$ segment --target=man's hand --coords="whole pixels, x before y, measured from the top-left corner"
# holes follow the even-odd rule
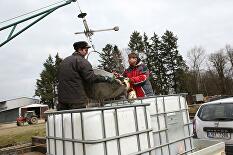
[[[112,83],[116,80],[114,79],[116,78],[112,77],[105,76],[105,81],[109,83]]]

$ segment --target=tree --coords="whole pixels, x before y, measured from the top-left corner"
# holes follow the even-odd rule
[[[101,51],[100,56],[101,59],[99,60],[100,64],[98,67],[99,68],[109,72],[111,72],[113,67],[112,66],[112,56],[113,58],[112,53],[112,49],[113,49],[112,45],[108,44],[102,49],[102,53]]]
[[[196,47],[193,48],[189,51],[188,52],[187,56],[189,60],[190,65],[190,69],[191,73],[190,76],[193,76],[193,82],[192,80],[193,85],[191,86],[194,86],[194,92],[192,93],[198,93],[200,92],[201,78],[200,74],[201,67],[205,59],[205,50],[201,47],[194,46]]]
[[[112,56],[113,54],[113,58],[112,62],[113,60],[113,65],[114,69],[112,69],[118,73],[123,73],[124,69],[123,58],[122,54],[116,45],[113,47]]]
[[[62,60],[57,53],[57,54],[55,57],[55,63],[52,58],[50,54],[49,56],[43,65],[44,67],[44,68],[40,74],[40,79],[37,79],[36,85],[35,96],[39,96],[41,100],[42,103],[45,104],[49,105],[50,108],[54,108],[54,107],[56,100],[56,90],[58,82],[57,78],[57,74],[59,66]]]
[[[227,60],[227,59],[226,55],[225,55],[223,50],[220,50],[215,53],[210,54],[209,59],[209,60],[216,71],[218,75],[220,82],[221,94],[226,94],[226,90],[225,75]]]
[[[233,49],[230,45],[226,45],[225,50],[226,48],[227,57],[231,65],[231,66],[232,76],[233,74]]]
[[[144,36],[144,43],[146,59],[145,59],[147,66],[151,73],[151,81],[150,79],[153,88],[157,94],[161,93],[162,87],[163,86],[162,79],[162,71],[164,71],[163,66],[161,63],[159,56],[160,41],[158,35],[154,33],[153,37],[150,38],[151,44],[148,40],[148,38],[145,33]]]
[[[129,43],[128,45],[131,50],[136,52],[142,55],[144,54],[144,46],[143,39],[140,33],[136,31],[135,31],[131,34]]]
[[[98,67],[99,68],[105,70],[109,72],[115,71],[119,73],[122,73],[124,71],[123,58],[121,53],[116,45],[107,44],[103,49],[101,55],[100,53],[100,57],[101,59],[99,60],[100,64]]]
[[[166,77],[164,77],[164,80],[167,80],[166,83],[167,84],[165,92],[171,92],[178,93],[183,89],[182,86],[183,86],[181,78],[184,71],[187,67],[184,60],[183,61],[183,57],[179,54],[177,42],[178,38],[173,34],[173,32],[167,30],[163,35],[162,37],[160,49],[161,51],[161,57],[164,64],[163,64],[167,71],[166,73]]]

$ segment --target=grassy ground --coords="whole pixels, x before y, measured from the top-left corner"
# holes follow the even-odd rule
[[[24,126],[16,127],[18,126],[7,128],[2,128],[0,131],[0,148],[1,148],[13,145],[25,143],[31,142],[31,137],[34,136],[40,136],[44,137],[45,135],[45,123],[41,123],[43,124],[32,125]]]

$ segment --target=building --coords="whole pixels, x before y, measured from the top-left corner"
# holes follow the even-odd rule
[[[40,104],[32,104],[30,105],[29,105],[22,107],[19,108],[19,116],[24,116],[24,114],[28,111],[35,111],[35,112],[39,119],[45,119],[46,117],[47,116],[43,113],[48,110],[48,105]]]
[[[16,119],[20,114],[22,110],[21,111],[21,107],[25,107],[31,105],[35,104],[39,104],[41,102],[37,99],[30,98],[24,97],[20,97],[22,98],[19,98],[3,101],[0,102],[0,123],[4,123],[9,122],[16,121]],[[31,106],[30,108],[32,108]],[[22,108],[24,109],[26,108]]]

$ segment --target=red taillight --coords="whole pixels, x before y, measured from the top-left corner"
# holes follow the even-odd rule
[[[197,138],[196,127],[196,119],[194,119],[193,122],[193,138]]]

